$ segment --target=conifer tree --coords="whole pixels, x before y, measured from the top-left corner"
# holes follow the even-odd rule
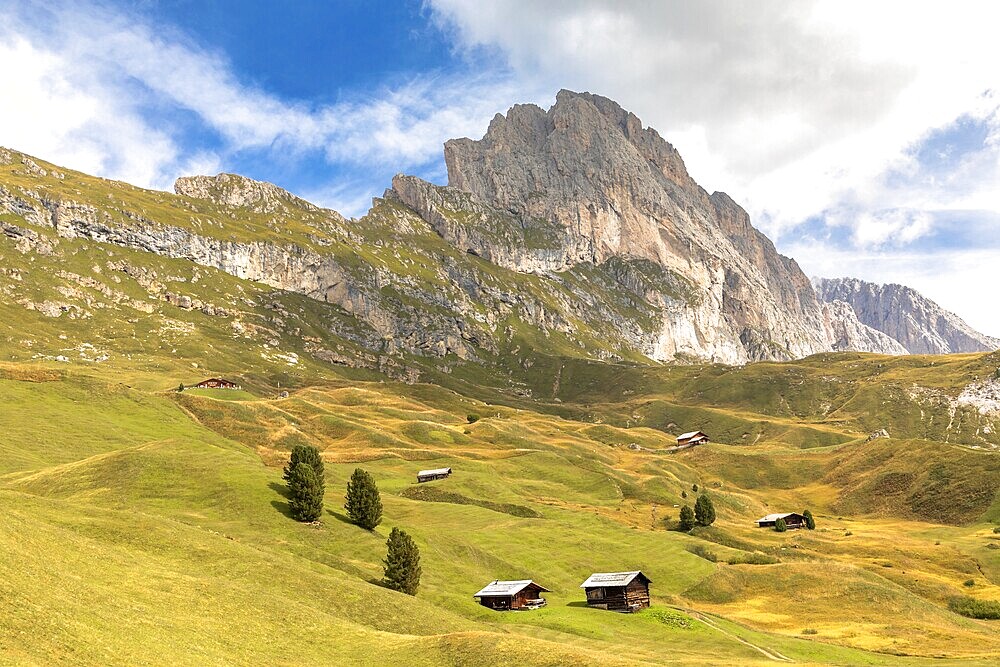
[[[698,492],[699,488],[697,483],[694,483],[692,486],[692,491],[697,492]]]
[[[679,526],[680,530],[687,532],[693,529],[696,524],[695,514],[689,505],[685,505],[680,509],[679,518]]]
[[[345,508],[351,521],[365,529],[372,530],[381,522],[382,514],[382,505],[379,492],[374,479],[367,471],[359,468],[354,471],[348,484],[347,489]]]
[[[778,518],[775,523],[775,532],[786,532],[787,528],[787,524],[784,518]]]
[[[318,520],[322,514],[323,508],[324,487],[318,478],[312,466],[306,463],[299,462],[293,466],[288,476],[289,504],[292,517],[298,521],[309,522]]]
[[[716,520],[716,514],[711,500],[707,494],[703,494],[698,497],[695,506],[694,511],[696,522],[702,526],[710,526]]]
[[[416,595],[420,583],[421,571],[419,550],[413,539],[405,532],[394,526],[387,541],[387,555],[384,561],[384,571],[383,586],[411,595]]]
[[[813,516],[810,510],[806,509],[803,513],[803,515],[805,522],[806,528],[810,530],[814,530],[816,524]]]
[[[317,478],[325,485],[324,465],[318,448],[310,445],[298,444],[293,447],[288,464],[284,467],[284,479],[288,481],[292,468],[298,463],[306,463],[312,466]]]

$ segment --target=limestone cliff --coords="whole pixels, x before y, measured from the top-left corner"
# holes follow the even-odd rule
[[[892,338],[912,354],[937,354],[990,351],[1000,348],[1000,340],[977,332],[958,316],[942,308],[913,289],[897,284],[881,285],[850,278],[832,279],[815,278],[814,283],[818,295],[825,301],[840,301],[850,304],[860,321]]]

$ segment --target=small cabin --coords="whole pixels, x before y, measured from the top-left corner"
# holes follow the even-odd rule
[[[774,513],[761,518],[756,521],[757,527],[774,527],[778,519],[784,519],[787,528],[792,529],[796,529],[805,526],[805,518],[802,514],[794,513]]]
[[[428,470],[422,470],[417,473],[417,482],[420,483],[447,478],[452,474],[452,470],[449,466],[448,468],[444,468]]]
[[[497,580],[490,583],[472,597],[478,598],[481,605],[497,611],[516,610],[533,610],[545,605],[546,601],[540,594],[549,590],[530,580],[503,581]]]
[[[229,389],[239,389],[240,387],[237,383],[221,378],[209,378],[195,385],[195,388]]]
[[[692,446],[709,442],[709,437],[704,433],[700,431],[696,431],[685,433],[676,438],[678,446]]]
[[[579,586],[585,589],[588,606],[620,612],[632,612],[650,606],[650,596],[649,585],[652,581],[640,571],[603,573],[594,573]]]

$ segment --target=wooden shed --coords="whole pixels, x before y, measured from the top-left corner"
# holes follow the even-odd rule
[[[237,383],[221,378],[209,378],[195,385],[195,388],[210,388],[233,389],[239,389],[240,387]]]
[[[685,433],[677,437],[678,446],[690,446],[707,443],[710,441],[708,436],[704,433],[700,431],[691,432]]]
[[[650,596],[649,585],[652,581],[640,571],[604,573],[594,573],[585,581],[580,586],[586,590],[587,602],[589,606],[621,612],[630,612],[650,606]]]
[[[805,526],[805,518],[802,514],[794,513],[774,513],[761,518],[756,521],[757,527],[774,527],[778,519],[784,519],[787,528],[792,529],[796,529]]]
[[[449,466],[448,468],[443,468],[419,471],[417,475],[417,482],[420,483],[447,478],[452,474],[452,470]]]
[[[541,592],[550,592],[545,588],[531,580],[500,581],[496,579],[474,595],[481,605],[497,611],[512,610],[529,610],[536,609],[546,604],[545,599],[541,597]]]

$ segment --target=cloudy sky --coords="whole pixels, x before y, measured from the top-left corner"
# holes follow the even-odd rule
[[[445,182],[441,143],[452,136],[480,137],[493,114],[521,101],[550,106],[560,88],[592,91],[615,99],[679,148],[693,176],[708,190],[725,190],[749,210],[755,223],[811,275],[850,276],[912,285],[987,333],[1000,334],[1000,310],[990,292],[1000,281],[1000,42],[993,33],[1000,19],[1000,2],[929,3],[839,0],[827,2],[698,2],[414,0],[381,4],[365,0],[113,2],[0,0],[0,143],[65,166],[164,190],[181,174],[233,171],[273,182],[346,214],[361,215],[397,171]]]

